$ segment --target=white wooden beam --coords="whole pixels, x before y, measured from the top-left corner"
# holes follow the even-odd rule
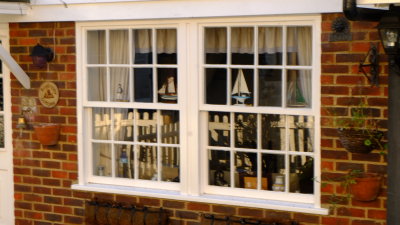
[[[15,60],[14,60],[10,54],[4,47],[0,45],[0,59],[7,65],[9,69],[14,75],[17,79],[23,86],[24,88],[29,89],[30,89],[30,80],[29,76],[25,73]]]

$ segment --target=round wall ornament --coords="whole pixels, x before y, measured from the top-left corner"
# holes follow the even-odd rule
[[[55,83],[46,81],[47,82],[42,83],[39,89],[39,100],[44,107],[48,108],[52,108],[58,103],[59,97],[59,92],[58,88]]]

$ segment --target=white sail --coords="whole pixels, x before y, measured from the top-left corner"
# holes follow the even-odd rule
[[[242,94],[249,94],[251,93],[248,88],[244,75],[242,69],[239,69],[238,74],[238,75],[234,84],[234,86],[232,90],[232,95],[234,94],[238,94],[240,96]]]
[[[159,94],[176,94],[176,90],[174,81],[174,77],[168,77],[167,81],[162,86],[158,91]]]

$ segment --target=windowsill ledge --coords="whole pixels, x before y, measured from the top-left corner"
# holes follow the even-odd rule
[[[227,196],[207,195],[196,196],[190,195],[184,195],[174,191],[169,191],[140,188],[136,188],[120,186],[96,184],[89,184],[83,185],[75,184],[70,187],[75,190],[110,193],[116,194],[144,196],[149,197],[171,199],[185,201],[201,202],[205,203],[220,204],[238,206],[267,209],[306,213],[324,215],[328,215],[329,210],[325,208],[317,208],[312,204],[296,203],[280,201],[266,200],[243,198]]]

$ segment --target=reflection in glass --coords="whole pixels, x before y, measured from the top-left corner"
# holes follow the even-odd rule
[[[235,158],[235,187],[242,188],[257,189],[257,154],[255,153],[241,152],[235,152],[234,156]]]
[[[211,185],[229,187],[231,186],[230,175],[230,152],[228,151],[213,150],[209,150],[209,185]]]
[[[303,27],[287,27],[287,65],[300,65],[307,66],[311,65],[312,55],[312,27]]]
[[[3,115],[0,115],[0,148],[4,148],[4,119]]]
[[[288,125],[290,129],[289,151],[308,152],[313,152],[314,121],[314,117],[310,116],[287,116],[288,124]]]
[[[178,86],[177,69],[173,68],[160,68],[157,70],[158,78],[158,100],[159,102],[168,103],[177,103],[178,95]]]
[[[157,29],[157,35],[156,33],[157,41],[156,39],[157,45],[156,44],[157,51],[157,63],[160,64],[177,64],[177,34],[176,29]]]
[[[88,85],[87,89],[88,95],[88,100],[91,101],[106,101],[107,99],[107,85],[106,72],[106,68],[93,67],[89,68],[88,69]]]
[[[94,30],[92,31],[88,31],[87,34],[87,60],[88,64],[105,64],[106,62],[106,45],[105,30]]]
[[[283,179],[285,175],[285,157],[284,155],[272,154],[262,154],[262,178],[267,180],[268,191],[269,190],[273,190],[280,191],[282,190],[282,186],[280,183],[283,175]],[[283,181],[285,180],[284,178]]]
[[[286,150],[285,143],[285,133],[286,135],[285,129],[286,125],[285,120],[286,117],[284,115],[266,114],[262,116],[262,147],[263,149],[272,150]]]
[[[241,113],[235,113],[235,147],[244,148],[253,148],[253,149],[257,148],[257,114]]]
[[[129,69],[127,68],[120,68],[116,67],[118,68],[110,68],[111,90],[111,97],[112,101],[119,101],[128,102],[129,100],[129,92],[130,94],[129,85]]]
[[[157,141],[157,117],[158,115],[156,110],[137,110],[137,116],[135,117],[137,126],[138,137],[138,141],[141,142],[156,143]]]
[[[212,146],[222,146],[229,147],[230,145],[230,118],[229,113],[221,112],[209,112],[208,115],[208,125],[209,145]]]
[[[92,111],[92,125],[93,139],[104,140],[111,140],[111,113],[110,109],[106,108],[93,108]]]
[[[112,159],[111,150],[111,146],[110,144],[98,143],[94,143],[92,144],[93,152],[93,158],[92,156],[93,162],[93,175],[102,176],[112,176],[112,170],[111,165],[112,165],[111,161]]]
[[[282,72],[281,70],[271,69],[260,69],[259,72],[259,105],[262,106],[282,106]]]
[[[133,30],[133,60],[134,64],[152,64],[152,31],[149,29],[137,29]]]
[[[153,73],[151,68],[135,68],[134,71],[134,97],[136,102],[153,102]]]
[[[252,105],[253,103],[254,93],[253,82],[253,70],[249,69],[232,69],[232,85],[231,90],[232,104],[237,105],[243,106],[244,105]]]
[[[258,41],[259,65],[282,65],[282,54],[283,50],[282,43],[283,39],[282,38],[282,27],[259,27],[258,32]]]
[[[231,29],[231,40],[232,64],[241,65],[253,65],[254,63],[254,28],[250,27],[236,27]]]
[[[121,141],[133,141],[133,131],[134,133],[133,124],[134,114],[133,109],[130,109],[116,108],[113,115],[114,119],[113,124],[114,122],[114,140]]]
[[[129,43],[128,30],[111,30],[109,36],[110,40],[109,41],[109,59],[111,64],[128,64],[129,62]]]
[[[206,75],[205,73],[206,82],[205,80],[206,90],[206,104],[211,104],[226,105],[227,103],[227,70],[225,69],[220,69],[208,68],[205,71]]]
[[[169,147],[163,147],[161,148],[162,160],[162,166],[161,171],[162,175],[161,177],[162,181],[175,182],[180,182],[179,172],[180,164],[180,153],[179,148]]]
[[[157,169],[157,161],[158,159],[157,154],[157,150],[155,146],[139,146],[139,152],[138,156],[139,166],[139,179],[150,180],[156,181],[158,180]]]
[[[314,161],[312,157],[306,156],[290,156],[290,169],[291,173],[290,178],[290,192],[298,192],[303,193],[310,194],[314,193]]]
[[[134,153],[133,146],[131,145],[115,145],[115,164],[116,170],[115,168],[116,173],[116,177],[129,178],[134,178],[134,158],[135,154]]]
[[[225,28],[205,28],[205,39],[204,37],[205,43],[205,60],[206,64],[226,64],[227,62],[227,29]]]
[[[287,107],[311,107],[312,94],[311,79],[311,70],[287,70]]]
[[[163,110],[165,111],[161,111],[161,120],[162,118],[161,125],[161,141],[162,143],[173,144],[179,144],[179,111],[169,111]]]

